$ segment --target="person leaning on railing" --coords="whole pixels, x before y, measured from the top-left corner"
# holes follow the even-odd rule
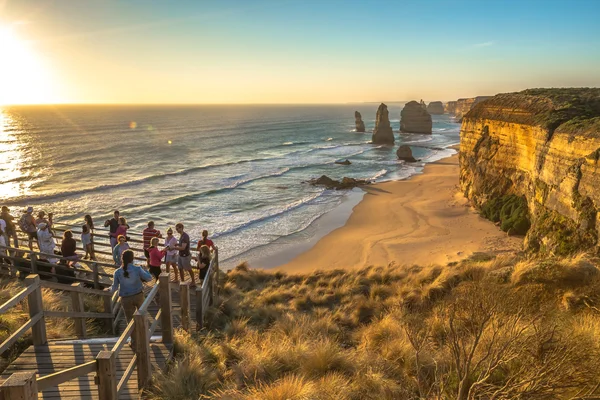
[[[121,300],[125,316],[128,322],[132,320],[134,312],[141,307],[144,301],[143,286],[143,282],[147,282],[152,281],[153,277],[146,269],[133,264],[134,258],[134,254],[132,250],[125,250],[122,254],[122,259],[121,266],[115,270],[113,277],[113,283],[109,292],[113,293],[118,289]],[[132,346],[135,346],[132,336]]]

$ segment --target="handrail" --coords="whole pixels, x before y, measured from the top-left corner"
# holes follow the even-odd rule
[[[112,319],[113,315],[110,313],[83,312],[63,311],[44,311],[44,315],[48,317],[55,317],[78,318],[89,318],[108,319]]]
[[[28,330],[39,321],[43,318],[44,314],[43,312],[38,312],[35,316],[31,317],[28,321],[15,331],[13,332],[11,336],[4,341],[0,346],[0,354],[2,354],[19,339],[24,335],[27,330]]]
[[[112,296],[112,294],[108,291],[89,288],[83,287],[73,286],[57,283],[49,281],[41,281],[40,284],[43,288],[44,287],[51,289],[66,291],[75,292],[86,294],[91,294],[99,296]]]
[[[119,381],[117,385],[117,393],[120,394],[125,385],[131,376],[134,369],[137,363],[137,354],[134,354],[134,355],[123,375]]]
[[[113,352],[118,354],[127,340],[131,335],[133,333],[134,325],[134,320],[132,319],[128,324],[126,328],[117,341],[111,350]]]
[[[92,359],[92,361],[51,374],[41,377],[37,379],[38,391],[42,391],[50,387],[58,386],[60,384],[69,381],[78,377],[92,373],[96,371],[96,361]]]
[[[38,288],[35,284],[27,287],[22,290],[6,302],[0,306],[0,315],[6,312],[17,304],[21,301],[28,295]]]
[[[155,331],[157,327],[160,322],[160,318],[162,314],[162,309],[159,309],[159,310],[154,318],[155,319],[149,329],[149,336],[152,336]]]
[[[82,224],[78,225],[59,222],[53,221],[52,225],[52,229],[56,229],[55,228],[56,225],[60,225],[75,228],[81,228]],[[94,228],[95,232],[96,230],[101,231],[108,231],[110,230],[103,226],[95,226]],[[133,235],[142,236],[142,234],[135,232],[130,233]]]
[[[139,312],[142,313],[146,311],[151,301],[153,300],[159,289],[158,281],[153,287],[146,297],[146,298],[142,304],[138,309]]]

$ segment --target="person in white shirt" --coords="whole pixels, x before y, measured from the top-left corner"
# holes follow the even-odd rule
[[[178,254],[178,250],[168,250],[166,256],[165,260],[166,268],[166,272],[170,274],[170,270],[172,266],[175,276],[174,282],[179,282],[179,278],[177,264]],[[174,248],[178,243],[177,239],[173,236],[173,232],[172,228],[168,228],[167,233],[165,240],[164,246],[167,247]]]
[[[43,223],[38,224],[38,230],[37,232],[39,248],[42,253],[50,255],[54,254],[54,250],[56,246],[56,243],[53,236],[45,222],[41,222]],[[57,258],[48,257],[48,262],[52,263],[56,263]]]

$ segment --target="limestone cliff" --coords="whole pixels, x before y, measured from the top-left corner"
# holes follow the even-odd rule
[[[355,126],[356,132],[365,132],[365,126],[363,120],[362,122],[362,117],[360,113],[361,112],[355,111]]]
[[[454,116],[455,114],[456,119],[460,121],[466,113],[467,113],[477,104],[483,101],[491,98],[493,96],[479,96],[472,98],[462,98],[457,100],[455,107]]]
[[[460,185],[463,192],[475,205],[483,210],[499,207],[508,215],[512,209],[505,210],[504,203],[513,202],[518,197],[525,200],[531,226],[525,238],[525,247],[529,250],[539,250],[544,253],[567,254],[583,249],[599,251],[600,213],[600,89],[532,89],[517,93],[501,94],[477,105],[464,116],[461,128],[460,157]]]
[[[430,102],[426,109],[429,114],[434,115],[440,115],[444,114],[444,107],[442,102],[440,101],[433,101],[435,102]]]
[[[412,133],[419,133],[432,134],[432,122],[431,115],[423,108],[421,104],[415,101],[411,101],[406,104],[401,112],[400,129],[401,132]]]
[[[381,103],[377,110],[376,119],[376,123],[375,128],[373,132],[372,139],[372,143],[379,144],[394,144],[394,135],[390,124],[389,117],[389,113],[387,107],[384,103]]]
[[[453,115],[455,114],[456,106],[457,102],[455,101],[449,101],[445,104],[444,109],[445,113]]]

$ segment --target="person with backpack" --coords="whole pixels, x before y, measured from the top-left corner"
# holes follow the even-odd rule
[[[38,245],[39,249],[39,245],[37,235],[37,228],[35,223],[35,219],[32,214],[33,214],[33,207],[29,206],[23,214],[19,220],[19,225],[22,231],[27,234],[28,238],[28,246],[31,251],[33,251],[33,240],[35,240]]]

